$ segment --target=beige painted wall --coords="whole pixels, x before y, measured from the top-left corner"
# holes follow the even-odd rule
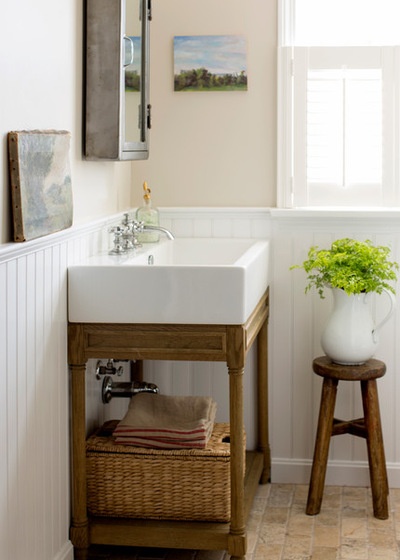
[[[153,107],[153,129],[151,133],[150,159],[145,162],[98,163],[82,161],[82,0],[15,0],[3,4],[0,22],[0,72],[2,85],[0,89],[0,245],[12,240],[6,137],[8,131],[30,129],[66,129],[72,132],[71,164],[74,204],[74,223],[84,223],[101,216],[109,215],[140,203],[142,181],[147,179],[153,190],[155,205],[164,206],[273,206],[275,202],[276,54],[276,0],[154,0],[151,43],[151,99]],[[243,34],[248,38],[249,92],[173,93],[173,36],[185,34]]]
[[[0,165],[0,245],[12,240],[6,137],[9,130],[56,129],[66,129],[72,132],[71,168],[74,202],[74,223],[84,223],[98,217],[115,213],[130,206],[130,187],[132,166],[129,162],[113,163],[83,162],[81,153],[82,121],[82,0],[12,0],[1,4],[0,31],[0,136],[1,140]]]
[[[150,159],[145,162],[135,162],[132,169],[133,205],[141,204],[142,181],[147,180],[153,191],[154,204],[161,206],[275,206],[276,161],[276,0],[154,0],[151,28],[151,96],[153,123],[150,138]],[[240,34],[248,37],[248,92],[173,92],[173,36],[178,35],[218,35]]]

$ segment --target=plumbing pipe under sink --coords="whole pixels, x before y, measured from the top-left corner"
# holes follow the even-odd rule
[[[150,393],[159,393],[159,389],[156,384],[136,381],[130,382],[113,382],[112,377],[110,376],[105,376],[103,381],[102,390],[102,400],[104,404],[109,403],[113,397],[124,398],[129,398],[135,396],[136,394],[145,392]]]

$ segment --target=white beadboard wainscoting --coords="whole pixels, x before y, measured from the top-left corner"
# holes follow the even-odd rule
[[[109,246],[107,228],[119,218],[114,216],[27,243],[0,245],[0,354],[4,359],[0,377],[4,392],[0,412],[0,559],[5,560],[72,560],[72,548],[69,539],[70,503],[68,366],[67,361],[67,267]],[[179,237],[193,236],[270,238],[272,242],[271,278],[271,306],[269,348],[270,385],[270,426],[273,463],[272,477],[275,482],[308,482],[319,402],[321,381],[311,370],[312,358],[320,354],[319,336],[331,306],[330,298],[321,301],[316,294],[304,295],[305,275],[301,270],[289,271],[290,265],[303,261],[311,244],[326,246],[335,238],[350,236],[390,245],[395,259],[400,261],[400,212],[308,212],[261,209],[209,208],[182,209],[160,208],[162,225],[169,228]],[[400,397],[398,339],[400,315],[398,310],[382,329],[378,357],[387,363],[387,375],[378,382],[390,485],[400,487]],[[228,377],[224,363],[154,362],[145,363],[145,378],[158,384],[163,392],[169,394],[211,394],[218,402],[218,420],[226,420],[228,415]],[[365,442],[349,436],[340,436],[332,440],[327,482],[337,484],[368,484]],[[108,418],[122,416],[127,403],[122,400],[103,406],[100,394],[101,382],[95,379],[96,360],[90,360],[87,370],[87,419],[88,431]],[[361,402],[356,384],[340,383],[336,415],[346,418],[361,416]],[[248,358],[245,380],[246,428],[250,448],[254,442],[254,351]],[[377,317],[384,313],[387,303],[383,295],[374,302]],[[382,311],[378,306],[382,297]]]
[[[107,242],[107,219],[83,228],[72,229],[23,244],[8,244],[0,247],[0,354],[3,359],[0,376],[3,392],[0,410],[0,559],[5,560],[72,560],[73,554],[69,537],[70,509],[69,426],[69,380],[67,362],[67,269],[70,264],[101,249]]]
[[[270,327],[270,418],[273,461],[272,478],[278,482],[308,482],[318,414],[322,379],[312,373],[312,359],[321,354],[320,335],[332,307],[331,294],[322,301],[316,293],[303,294],[307,276],[302,270],[288,270],[292,264],[301,264],[307,256],[308,248],[314,244],[327,249],[333,240],[344,237],[352,237],[362,240],[371,239],[374,243],[391,246],[393,260],[400,262],[400,213],[396,211],[353,211],[281,210],[275,209],[271,211],[272,221],[273,257],[272,304]],[[378,383],[389,482],[392,487],[400,487],[400,353],[399,336],[400,306],[380,331],[380,344],[376,357],[386,362],[388,372]],[[365,440],[348,435],[332,437],[326,483],[362,485],[369,483]],[[335,417],[346,419],[363,417],[359,383],[339,382]],[[389,307],[388,297],[384,295],[373,297],[373,310],[377,321],[384,316]],[[400,295],[399,283],[395,287]]]

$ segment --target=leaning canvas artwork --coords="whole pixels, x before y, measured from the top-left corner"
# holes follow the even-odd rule
[[[247,69],[247,54],[246,37],[239,35],[212,35],[207,36],[174,36],[174,91],[246,91],[248,86]]]
[[[14,241],[28,241],[70,227],[72,223],[72,191],[69,154],[71,136],[69,132],[50,130],[45,131],[36,130],[32,131],[14,131],[8,133],[9,166],[12,207],[13,211]]]

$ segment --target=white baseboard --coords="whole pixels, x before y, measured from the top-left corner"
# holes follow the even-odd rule
[[[73,547],[71,541],[68,540],[57,554],[53,559],[54,560],[74,560],[74,554]]]
[[[361,486],[370,486],[369,474],[368,463],[364,461],[336,461],[328,461],[325,485],[332,485]],[[271,482],[276,483],[308,484],[310,476],[312,462],[308,460],[295,459],[291,460],[277,458],[272,460]],[[387,463],[387,470],[390,488],[400,488],[400,466],[396,463]]]

